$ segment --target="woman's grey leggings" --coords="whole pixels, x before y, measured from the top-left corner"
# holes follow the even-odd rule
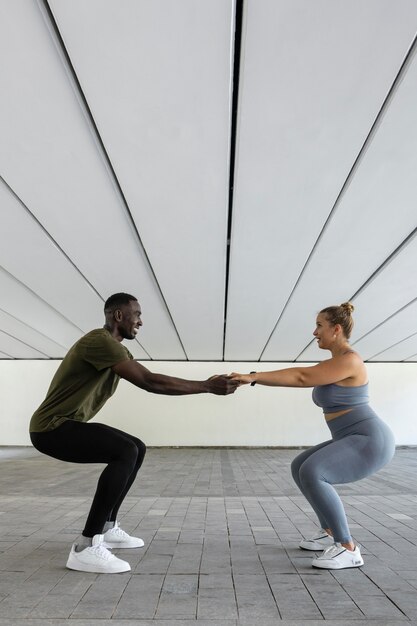
[[[379,470],[392,459],[395,451],[395,444],[393,434],[386,424],[379,418],[369,405],[362,405],[341,416],[327,422],[332,435],[332,439],[304,451],[293,460],[291,467],[293,477],[297,485],[312,507],[318,517],[321,527],[332,531],[335,542],[345,543],[352,541],[343,505],[333,485],[353,482],[369,476]]]

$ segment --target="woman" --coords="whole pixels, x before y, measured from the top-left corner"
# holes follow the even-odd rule
[[[362,359],[348,344],[353,325],[353,305],[349,302],[323,309],[318,315],[314,332],[319,348],[330,350],[332,357],[314,366],[290,368],[267,372],[253,372],[245,375],[233,373],[232,378],[243,384],[294,387],[313,387],[313,401],[322,408],[331,433],[332,439],[304,451],[293,460],[291,469],[294,480],[316,513],[322,529],[312,538],[301,542],[300,548],[313,551],[324,550],[320,556],[313,559],[313,567],[328,569],[339,569],[359,567],[364,563],[359,548],[352,540],[342,502],[332,485],[352,482],[369,476],[381,468],[392,459],[395,449],[394,439],[391,431],[369,406],[367,371]]]

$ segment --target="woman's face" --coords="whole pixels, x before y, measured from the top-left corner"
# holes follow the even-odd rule
[[[316,319],[316,327],[313,333],[317,340],[317,344],[319,348],[324,349],[330,349],[330,347],[334,342],[335,337],[334,326],[329,323],[324,314],[319,314]]]

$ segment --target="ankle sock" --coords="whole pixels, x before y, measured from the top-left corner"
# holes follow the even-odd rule
[[[85,535],[80,535],[80,536],[76,542],[75,547],[75,552],[79,552],[83,550],[88,547],[92,547],[92,538],[88,537],[83,536]]]
[[[115,522],[113,521],[107,521],[104,526],[103,529],[103,534],[108,530],[114,528]]]

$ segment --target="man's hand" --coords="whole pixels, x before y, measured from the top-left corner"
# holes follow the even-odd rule
[[[210,377],[207,381],[208,385],[208,392],[218,395],[228,395],[234,393],[239,385],[240,384],[238,380],[233,380],[230,376],[226,375],[215,375]]]

